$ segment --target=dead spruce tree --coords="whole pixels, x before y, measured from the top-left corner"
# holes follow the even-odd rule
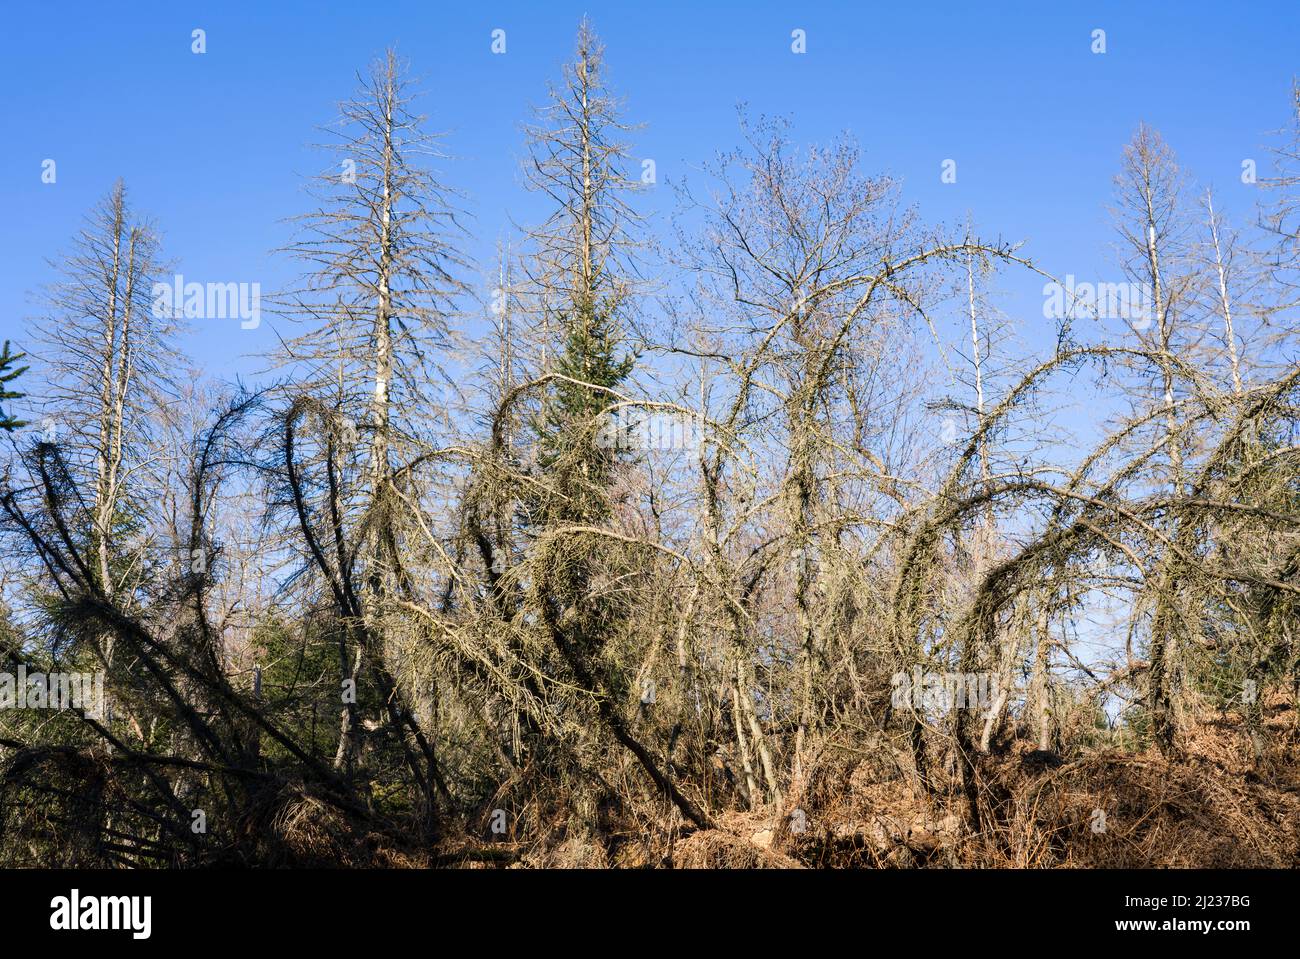
[[[412,111],[415,92],[396,53],[390,49],[360,80],[360,92],[340,105],[339,121],[327,129],[335,164],[312,182],[318,208],[298,218],[299,236],[287,250],[309,268],[301,286],[279,298],[285,314],[308,325],[308,331],[284,342],[282,360],[300,373],[281,433],[284,466],[281,479],[300,533],[308,538],[307,562],[330,584],[346,626],[338,631],[338,657],[344,693],[336,766],[344,769],[353,763],[362,716],[356,687],[370,673],[384,690],[393,684],[392,670],[382,663],[388,601],[411,588],[405,562],[410,497],[420,498],[413,470],[421,446],[435,436],[441,359],[452,342],[448,318],[464,286],[455,274],[465,263],[456,245],[459,228],[452,196],[428,166],[439,154],[436,137],[426,132],[426,117]],[[397,738],[421,737],[409,715],[387,710]],[[308,503],[308,466],[321,470],[320,503]]]
[[[634,572],[634,555],[619,540],[613,521],[613,490],[625,459],[617,431],[607,428],[633,364],[629,330],[637,304],[635,285],[639,219],[624,197],[638,185],[626,175],[628,126],[621,118],[621,103],[606,85],[603,47],[586,19],[579,26],[575,53],[527,133],[529,156],[525,166],[528,184],[553,206],[547,221],[528,232],[530,297],[542,319],[543,335],[553,335],[536,417],[537,474],[545,490],[527,506],[531,601],[563,667],[593,704],[600,728],[638,761],[655,786],[696,826],[707,822],[705,814],[672,783],[662,761],[634,735],[626,715],[628,663],[636,657],[632,608],[616,584]],[[594,802],[616,801],[599,787]]]

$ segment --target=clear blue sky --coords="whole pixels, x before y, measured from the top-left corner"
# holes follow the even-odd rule
[[[661,185],[648,204],[669,210],[672,193],[662,185],[737,140],[736,105],[792,118],[800,140],[823,140],[844,129],[860,138],[870,167],[898,175],[926,219],[957,224],[970,212],[983,235],[1028,240],[1027,252],[1053,273],[1111,277],[1107,204],[1121,149],[1140,119],[1160,129],[1199,182],[1214,184],[1229,215],[1249,216],[1255,192],[1238,181],[1243,157],[1265,162],[1268,133],[1286,122],[1290,78],[1300,71],[1300,3],[1270,0],[1248,3],[877,3],[709,2],[331,3],[99,3],[7,4],[0,39],[4,148],[0,152],[0,337],[24,338],[24,319],[37,311],[31,294],[52,278],[46,260],[65,248],[88,208],[122,175],[138,208],[158,220],[167,253],[189,280],[260,282],[266,292],[286,282],[290,265],[269,255],[289,234],[282,219],[307,209],[300,176],[320,166],[307,148],[315,126],[333,119],[333,103],[354,91],[354,72],[394,41],[425,81],[425,108],[458,160],[445,166],[448,182],[466,192],[476,238],[468,251],[486,266],[512,215],[526,222],[533,208],[518,178],[519,126],[571,50],[577,21],[588,12],[606,44],[612,85],[627,98],[630,119],[645,123],[634,153],[656,159]],[[270,325],[244,332],[232,321],[200,321],[182,344],[213,375],[248,374],[272,342]],[[1038,280],[1009,280],[1002,306],[1048,335]],[[792,54],[789,34],[797,27],[807,31],[807,54]],[[940,162],[957,159],[958,183],[940,184]],[[507,54],[490,53],[492,29],[507,30]],[[207,53],[191,54],[191,30],[207,30]],[[41,183],[41,162],[57,160],[57,184]],[[1107,53],[1089,51],[1094,28],[1106,30]]]

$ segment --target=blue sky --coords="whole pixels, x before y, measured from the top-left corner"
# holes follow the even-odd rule
[[[792,118],[797,139],[815,142],[847,130],[861,140],[868,168],[893,173],[927,221],[957,224],[969,213],[984,236],[1027,241],[1025,252],[1052,273],[1113,277],[1108,203],[1122,148],[1141,119],[1160,129],[1198,183],[1213,183],[1229,216],[1249,217],[1257,194],[1238,178],[1243,158],[1266,162],[1269,133],[1286,122],[1290,78],[1300,71],[1300,3],[1002,3],[980,4],[724,2],[706,3],[318,3],[61,3],[9,5],[0,42],[5,148],[0,151],[0,336],[23,341],[25,318],[38,312],[33,294],[53,277],[45,261],[64,250],[85,213],[121,175],[139,208],[162,227],[165,251],[189,280],[261,282],[264,292],[288,282],[293,265],[270,255],[290,234],[283,219],[308,209],[301,178],[321,165],[308,148],[316,126],[333,119],[333,103],[354,91],[354,73],[392,42],[424,79],[424,108],[457,159],[444,165],[447,182],[465,192],[474,236],[467,251],[488,268],[496,240],[536,211],[518,176],[522,123],[572,49],[576,22],[587,12],[606,43],[611,82],[627,99],[628,118],[644,124],[633,153],[656,160],[661,186],[645,198],[648,209],[672,210],[671,182],[738,139],[736,108]],[[198,322],[182,343],[199,364],[218,377],[252,373],[274,341],[270,324],[240,331],[237,320]],[[1023,336],[1034,346],[1052,334],[1042,315],[1041,279],[1007,277],[999,305],[1025,321]],[[950,157],[959,163],[956,184],[940,183],[940,163]],[[792,54],[790,34],[797,27],[807,33],[807,54]],[[508,53],[492,55],[490,34],[505,29]],[[207,53],[191,53],[191,30],[206,30]],[[1106,30],[1107,53],[1091,53],[1091,31]],[[41,183],[41,163],[56,159],[57,183]]]

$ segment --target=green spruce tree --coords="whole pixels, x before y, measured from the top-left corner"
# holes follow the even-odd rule
[[[24,397],[23,393],[9,390],[7,385],[27,370],[27,366],[14,368],[17,362],[23,358],[24,354],[11,354],[9,341],[5,341],[0,356],[0,400],[8,401]],[[11,431],[26,426],[26,422],[17,419],[0,408],[0,430]]]

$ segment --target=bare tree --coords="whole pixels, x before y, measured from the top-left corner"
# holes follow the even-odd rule
[[[72,251],[57,265],[61,278],[48,293],[49,315],[37,326],[36,351],[43,365],[48,433],[66,452],[68,464],[79,478],[86,470],[94,477],[85,548],[101,588],[113,595],[122,589],[124,569],[119,551],[127,531],[149,507],[149,497],[136,486],[151,454],[144,439],[152,433],[148,426],[171,394],[171,367],[175,356],[170,341],[174,323],[171,305],[156,301],[153,285],[162,269],[157,235],[150,223],[136,219],[128,203],[125,185],[119,180],[74,239]]]
[[[426,164],[439,155],[436,137],[425,132],[426,117],[411,111],[415,93],[395,52],[391,49],[359,80],[361,91],[342,105],[328,145],[338,165],[314,180],[318,209],[297,218],[302,232],[288,251],[310,269],[301,288],[279,297],[286,315],[310,323],[308,332],[284,341],[281,361],[306,367],[301,380],[308,393],[333,394],[333,420],[323,452],[330,477],[327,510],[331,541],[339,545],[338,575],[365,584],[357,599],[373,630],[388,595],[403,584],[403,487],[409,492],[410,461],[418,455],[414,443],[430,438],[430,412],[435,412],[442,359],[452,340],[448,319],[464,286],[455,273],[466,264],[455,244],[460,229],[452,196]],[[377,657],[380,650],[349,646],[346,629],[339,634],[340,674],[355,689],[366,657]],[[351,765],[359,720],[356,703],[344,703],[337,765]]]
[[[1155,358],[1154,369],[1164,420],[1163,449],[1169,468],[1163,480],[1178,496],[1186,491],[1187,441],[1177,407],[1179,378],[1172,358],[1191,343],[1188,307],[1194,277],[1189,267],[1188,224],[1183,206],[1184,181],[1171,150],[1157,132],[1142,124],[1125,150],[1123,168],[1116,180],[1119,232],[1126,246],[1125,273],[1150,296],[1149,316],[1134,324],[1139,338]],[[1177,692],[1181,676],[1180,654],[1190,612],[1183,600],[1179,566],[1171,554],[1161,563],[1153,597],[1154,606],[1150,642],[1150,706],[1156,739],[1166,752],[1174,750],[1177,725]],[[1167,528],[1185,547],[1189,526],[1173,516]],[[1149,322],[1150,329],[1136,329]]]

